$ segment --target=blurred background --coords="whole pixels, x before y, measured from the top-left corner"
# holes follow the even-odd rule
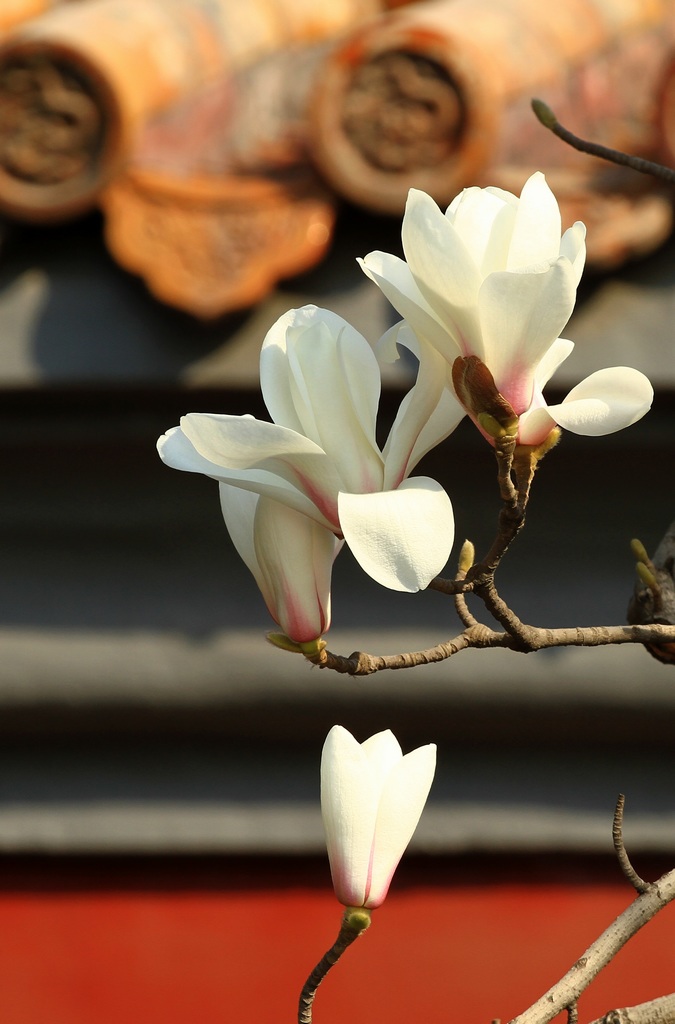
[[[373,1021],[464,1020],[508,1019],[540,996],[632,898],[612,855],[611,817],[618,792],[627,794],[626,843],[640,873],[651,879],[674,864],[675,675],[639,647],[552,651],[533,656],[473,650],[439,666],[360,679],[332,677],[264,643],[271,624],[257,588],[229,542],[212,480],[166,469],[155,453],[156,438],[189,410],[264,415],[256,364],[264,333],[287,308],[312,302],[343,315],[373,343],[397,318],[355,259],[374,249],[400,253],[400,222],[408,186],[424,188],[444,205],[466,184],[496,184],[518,192],[531,172],[542,168],[559,198],[565,227],[580,217],[589,225],[589,266],[567,334],[577,345],[546,394],[554,400],[598,367],[627,364],[647,372],[657,389],[654,410],[632,429],[597,440],[566,435],[538,472],[528,522],[500,570],[500,591],[521,618],[541,626],[623,623],[635,576],[628,542],[637,535],[652,553],[675,514],[671,469],[675,404],[675,258],[671,194],[651,180],[575,154],[537,124],[528,108],[532,94],[546,99],[570,128],[641,155],[671,163],[675,3],[561,0],[553,12],[526,0],[445,0],[397,5],[291,0],[240,5],[234,0],[4,0],[0,7],[0,469],[0,1009],[10,1024],[91,1024],[293,1019],[299,988],[338,930],[340,909],[332,894],[319,813],[318,764],[325,733],[338,721],[360,738],[391,727],[405,748],[437,741],[440,768],[418,831],[373,928],[319,993],[315,1018],[330,1024],[362,1004]],[[335,566],[330,650],[387,653],[429,646],[458,632],[451,603],[439,594],[400,595],[378,588],[343,551]],[[457,534],[484,549],[494,536],[498,499],[493,455],[465,422],[419,469],[442,482],[456,506]],[[583,1019],[669,991],[675,931],[668,909],[621,954],[579,1005]],[[412,378],[410,367],[388,369],[381,407],[383,437]]]

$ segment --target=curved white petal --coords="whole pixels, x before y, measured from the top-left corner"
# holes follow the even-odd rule
[[[547,406],[545,404],[527,411],[519,417],[518,444],[535,446],[542,443],[556,425],[556,421],[552,417]]]
[[[193,413],[181,418],[181,430],[197,452],[218,470],[210,475],[224,482],[235,484],[279,500],[324,524],[337,530],[336,498],[342,482],[332,462],[321,448],[312,441],[288,428],[249,417]]]
[[[179,425],[170,429],[158,439],[157,444],[158,453],[162,461],[170,468],[212,476],[221,468],[198,453],[192,444],[183,432]]]
[[[402,241],[406,260],[420,291],[439,319],[455,338],[463,355],[472,353],[482,357],[480,329],[476,314],[476,304],[482,277],[462,238],[447,218],[443,215],[433,199],[424,193],[410,189],[402,227]]]
[[[380,796],[375,832],[369,893],[365,905],[372,909],[379,907],[386,897],[393,874],[417,826],[431,787],[436,765],[436,745],[430,744],[410,752],[391,767]]]
[[[416,355],[419,361],[416,383],[402,400],[383,450],[385,465],[383,490],[395,489],[409,474],[424,455],[448,436],[464,417],[465,412],[453,393],[446,387],[447,363],[435,349],[423,340],[418,338],[404,325],[397,333],[396,340]]]
[[[349,732],[341,726],[335,726],[329,733],[323,747],[321,762],[321,808],[333,883],[337,899],[346,906],[363,907],[366,896],[379,798],[379,790],[370,767],[367,754]]]
[[[561,218],[558,204],[542,172],[535,172],[524,184],[518,205],[505,270],[520,270],[557,258],[560,252],[561,234]]]
[[[287,343],[287,335],[297,323],[300,310],[291,309],[282,315],[269,329],[262,344],[259,363],[261,391],[267,408],[274,422],[300,433],[304,433],[302,419],[296,407],[288,364]]]
[[[484,360],[491,371],[498,389],[519,414],[529,407],[535,368],[567,322],[573,310],[576,294],[570,262],[564,258],[560,258],[550,265],[541,265],[538,271],[518,273],[501,272],[490,275],[484,282],[480,292],[479,305],[485,352]]]
[[[653,389],[648,379],[637,370],[626,367],[613,367],[597,371],[573,388],[561,404],[547,407],[549,412],[559,425],[576,433],[591,436],[605,435],[627,427],[639,420],[650,409],[653,399]]]
[[[250,470],[230,470],[209,460],[199,453],[180,427],[175,427],[159,438],[157,445],[160,456],[166,465],[180,470],[203,474],[217,481],[230,484],[256,494],[264,494],[312,518],[320,524],[332,529],[337,529],[337,518],[336,505],[334,501],[331,520],[324,515],[310,498],[293,483],[272,472],[262,469],[251,472]],[[336,479],[335,495],[339,485]]]
[[[464,189],[446,211],[446,215],[457,231],[483,277],[492,272],[506,268],[509,246],[516,214],[517,200],[509,194],[497,190],[473,187]]]
[[[238,553],[253,575],[272,617],[290,638],[300,643],[319,638],[330,626],[330,591],[332,563],[342,544],[328,531],[304,516],[279,503],[233,486],[221,483],[219,488],[222,512],[229,534]]]
[[[358,261],[364,272],[379,288],[398,313],[404,317],[414,332],[428,341],[451,363],[462,352],[458,330],[451,334],[447,325],[442,324],[421,293],[406,263],[398,257],[378,251],[374,251]]]
[[[557,338],[544,354],[537,366],[534,373],[534,381],[535,389],[542,390],[546,384],[565,360],[570,355],[574,348],[574,343],[566,339],[561,338]]]
[[[440,294],[449,304],[461,306],[474,304],[481,281],[479,270],[462,235],[455,227],[451,220],[443,214],[434,200],[424,192],[414,189],[409,190],[402,226],[402,242],[406,261],[422,293],[435,309],[437,304],[429,298],[429,292],[435,297]]]
[[[319,638],[330,627],[331,611],[331,576],[333,561],[341,545],[330,531],[320,526],[305,516],[263,496],[257,504],[253,529],[255,555],[265,587],[260,586],[264,596],[271,595],[267,603],[272,616],[290,638],[298,642],[306,642]]]
[[[318,444],[330,457],[337,469],[345,489],[362,490],[380,488],[382,478],[382,461],[375,439],[375,428],[380,389],[380,372],[376,357],[368,342],[343,319],[330,311],[307,306],[284,315],[269,331],[261,352],[261,384],[265,401],[275,422],[289,426]]]
[[[560,242],[560,254],[567,257],[571,261],[575,282],[578,287],[584,267],[586,256],[586,228],[583,222],[578,221],[565,232]]]
[[[222,513],[228,532],[237,552],[252,574],[269,609],[272,603],[272,597],[260,568],[255,551],[254,536],[254,524],[256,509],[260,500],[260,495],[232,485],[219,483],[219,493]]]
[[[379,798],[387,779],[392,769],[403,757],[401,747],[391,730],[384,730],[366,739],[360,746],[368,758],[369,768],[374,778]]]
[[[341,528],[346,541],[363,570],[383,586],[400,591],[415,592],[425,587],[445,567],[454,539],[454,518],[451,502],[444,490],[437,482],[425,477],[404,480],[397,490],[370,494],[339,493],[338,504]]]

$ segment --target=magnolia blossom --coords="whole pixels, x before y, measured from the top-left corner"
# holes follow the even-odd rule
[[[157,442],[161,459],[174,468],[206,474],[222,483],[225,520],[239,550],[256,577],[274,617],[299,634],[327,628],[329,617],[327,586],[337,541],[346,540],[358,562],[375,580],[392,589],[412,592],[424,587],[445,565],[453,543],[454,523],[451,502],[439,484],[427,477],[406,478],[419,459],[455,427],[463,412],[447,391],[437,362],[427,364],[403,402],[383,451],[374,439],[381,378],[376,358],[367,341],[336,314],[310,306],[284,314],[270,330],[261,349],[260,372],[263,396],[274,423],[251,417],[192,413]],[[233,501],[233,487],[261,498],[257,505]]]
[[[429,348],[440,354],[454,373],[454,390],[467,411],[478,424],[482,413],[493,414],[485,393],[498,394],[504,417],[516,422],[520,444],[539,445],[557,424],[581,434],[600,435],[620,429],[638,420],[649,408],[654,394],[647,378],[633,368],[617,367],[598,371],[579,384],[560,405],[546,406],[541,389],[574,346],[559,336],[572,312],[585,259],[585,226],[578,221],[562,235],[559,205],[540,171],[529,177],[519,198],[499,188],[468,188],[455,198],[444,215],[426,193],[411,189],[401,231],[406,262],[388,253],[372,252],[361,261],[364,271],[381,289],[423,343],[422,357]],[[465,381],[463,362],[482,363],[489,372],[476,394]]]
[[[416,828],[430,789],[436,765],[436,746],[432,744],[421,747],[403,756],[397,740],[389,730],[374,735],[360,745],[345,728],[335,725],[329,733],[323,748],[321,766],[321,806],[333,884],[337,899],[347,907],[377,908],[384,902],[395,870]]]

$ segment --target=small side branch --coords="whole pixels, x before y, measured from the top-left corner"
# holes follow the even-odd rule
[[[648,883],[640,877],[633,867],[626,851],[623,839],[623,821],[625,802],[625,794],[619,794],[614,813],[612,833],[614,847],[622,872],[638,894],[644,893],[652,889],[652,883]]]
[[[578,151],[603,159],[617,165],[625,166],[637,171],[650,175],[671,184],[675,184],[675,170],[649,160],[639,157],[583,139],[576,135],[560,124],[550,107],[539,99],[532,99],[531,104],[534,113],[540,123],[563,141]]]
[[[518,649],[525,652],[531,649],[532,639],[539,632],[534,628],[523,623],[498,594],[493,578],[489,577],[488,579],[475,585],[475,592],[483,601],[487,609],[511,637],[516,641]]]
[[[455,579],[458,584],[465,580],[467,573],[471,568],[474,562],[475,554],[474,544],[467,539],[462,546],[460,553],[457,572]],[[466,600],[466,592],[460,592],[455,595],[454,602],[457,615],[465,629],[470,629],[479,625],[478,621],[469,609]]]

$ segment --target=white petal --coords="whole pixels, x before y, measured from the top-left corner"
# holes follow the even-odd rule
[[[404,756],[390,771],[380,797],[375,833],[372,863],[372,874],[366,906],[373,908],[378,907],[386,896],[392,876],[415,830],[424,807],[433,780],[436,763],[436,746],[431,744],[419,748]]]
[[[233,486],[220,483],[221,507],[228,531],[238,553],[251,572],[261,592],[271,616],[291,639],[304,642],[320,637],[330,626],[330,592],[332,563],[342,544],[332,534],[309,519],[279,503]]]
[[[366,753],[378,794],[382,792],[386,781],[392,769],[403,757],[401,747],[391,730],[385,730],[366,739],[361,745],[362,749]]]
[[[221,468],[198,453],[192,444],[183,432],[180,426],[175,426],[162,435],[157,442],[157,449],[161,459],[168,466],[179,470],[212,476]]]
[[[597,371],[573,388],[561,405],[547,407],[549,412],[560,426],[582,435],[595,436],[609,434],[631,425],[641,418],[649,409],[653,400],[653,389],[648,379],[637,370],[626,367],[613,367]]]
[[[522,189],[509,248],[508,260],[506,270],[517,270],[535,265],[555,258],[559,255],[561,238],[561,219],[558,204],[542,173],[536,172],[527,181]]]
[[[540,445],[557,424],[550,414],[548,407],[545,404],[527,411],[519,417],[518,442],[523,445]]]
[[[446,215],[460,235],[482,276],[495,271],[506,269],[509,245],[516,215],[517,201],[514,197],[496,190],[473,187],[464,189],[448,209]]]
[[[425,477],[404,480],[397,490],[370,494],[339,493],[338,504],[341,528],[346,541],[362,568],[381,585],[397,591],[415,592],[425,587],[445,567],[454,539],[454,520],[451,502],[444,490],[437,482]]]
[[[358,261],[367,276],[376,284],[399,314],[404,317],[414,332],[428,341],[450,362],[462,353],[459,346],[458,335],[449,333],[448,326],[442,324],[420,291],[406,263],[398,257],[374,250],[363,259]]]
[[[447,363],[427,342],[418,339],[404,327],[397,333],[398,342],[418,356],[419,364],[416,383],[402,400],[383,451],[385,462],[384,489],[395,489],[425,454],[448,436],[464,417],[465,412],[453,393],[446,387]]]
[[[314,441],[329,455],[340,475],[344,489],[357,490],[380,489],[382,479],[382,461],[375,439],[375,428],[380,389],[380,372],[376,357],[368,342],[345,321],[334,313],[311,306],[288,312],[275,324],[266,337],[261,354],[261,383],[266,403],[275,421],[289,426]]]
[[[259,495],[232,485],[219,483],[219,491],[222,513],[231,539],[238,553],[254,577],[268,607],[273,603],[272,596],[261,571],[255,551],[254,536],[254,524],[256,509],[260,499]]]
[[[378,806],[379,791],[374,781],[367,754],[349,732],[341,726],[335,726],[330,731],[324,744],[321,762],[321,806],[328,853],[336,896],[346,906],[362,906],[365,900]]]
[[[462,234],[454,226],[450,219],[443,214],[434,200],[428,194],[412,188],[408,196],[402,227],[403,248],[408,265],[423,294],[435,310],[435,302],[429,298],[429,293],[436,295],[441,294],[452,305],[471,305],[475,300],[480,282],[480,274]]]
[[[287,356],[287,333],[297,321],[298,316],[301,311],[292,309],[281,316],[268,331],[263,342],[260,355],[260,381],[262,394],[268,410],[274,422],[303,434],[303,424],[295,405]]]
[[[329,628],[331,612],[331,575],[334,558],[341,545],[331,532],[301,514],[267,498],[261,498],[257,505],[253,529],[255,555],[265,587],[261,587],[264,596],[269,593],[268,607],[272,616],[290,638],[298,642],[307,642],[318,638]]]
[[[402,227],[402,241],[406,260],[419,289],[439,320],[445,325],[460,349],[460,354],[468,355],[472,352],[482,357],[479,326],[476,315],[476,305],[481,279],[480,273],[463,240],[432,199],[424,193],[411,188]]]
[[[581,278],[584,267],[586,256],[586,247],[585,243],[586,233],[586,228],[583,222],[577,221],[574,225],[565,232],[562,238],[560,246],[560,254],[566,256],[570,261],[572,265],[575,279],[577,286]]]
[[[536,367],[534,374],[534,382],[535,388],[541,391],[563,362],[570,355],[574,348],[574,343],[568,340],[561,338],[557,338],[545,353]]]
[[[322,525],[333,527],[333,520],[328,520],[309,497],[299,490],[297,485],[268,470],[230,470],[209,460],[199,453],[180,427],[175,427],[160,437],[157,446],[161,459],[169,466],[180,470],[204,474],[216,480],[259,494],[265,494],[313,518]],[[336,506],[333,511],[335,524],[337,524]],[[337,493],[339,481],[335,479],[335,493]]]
[[[199,454],[216,469],[208,474],[224,482],[234,484],[278,500],[314,518],[322,525],[337,529],[336,500],[341,481],[332,462],[317,444],[288,428],[252,418],[211,414],[189,414],[181,419],[181,430]]]
[[[541,359],[565,326],[572,312],[576,295],[571,266],[567,259],[560,258],[551,265],[539,267],[539,272],[516,273],[502,272],[493,274],[485,280],[480,292],[479,304],[485,351],[485,361],[492,373],[498,389],[519,414],[528,408],[531,400],[534,372]]]

